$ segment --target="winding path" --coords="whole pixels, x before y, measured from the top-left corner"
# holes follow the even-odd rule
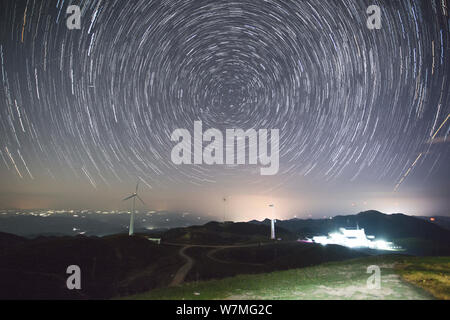
[[[182,266],[180,268],[177,272],[169,285],[169,287],[176,286],[182,283],[189,272],[192,268],[194,263],[194,261],[191,257],[186,254],[185,255],[185,250],[191,247],[191,246],[187,245],[189,246],[183,246],[178,252],[180,256],[186,260],[186,263]]]
[[[235,248],[250,247],[261,246],[266,245],[271,243],[257,243],[253,244],[233,245],[190,245],[174,243],[164,243],[165,245],[182,246],[178,253],[184,260],[186,260],[185,264],[180,267],[169,285],[169,287],[177,286],[184,282],[185,278],[192,268],[194,264],[194,260],[184,252],[191,247],[201,247],[212,248],[212,250],[207,253],[208,258],[217,262],[222,263],[228,263],[247,264],[256,266],[260,266],[260,264],[233,262],[223,260],[213,257],[213,254],[220,250],[230,248]]]

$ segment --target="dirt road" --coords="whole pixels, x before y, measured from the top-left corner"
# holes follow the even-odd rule
[[[212,250],[207,253],[208,258],[220,263],[239,263],[237,262],[231,262],[222,260],[217,258],[212,255],[220,250],[230,248],[254,247],[257,246],[265,245],[265,243],[261,243],[237,245],[189,245],[173,243],[164,243],[167,245],[181,246],[181,249],[179,250],[179,254],[186,262],[180,268],[176,273],[169,286],[175,286],[179,285],[184,282],[184,280],[192,268],[195,261],[189,256],[185,252],[188,248],[195,247],[202,247],[211,248]],[[242,263],[238,264],[246,264],[258,266],[261,264]]]
[[[179,251],[179,255],[184,259],[186,260],[186,263],[182,266],[180,268],[177,272],[169,285],[170,286],[176,286],[182,283],[189,272],[192,268],[194,263],[194,260],[186,254],[185,255],[185,250],[186,250],[192,246],[183,246]]]

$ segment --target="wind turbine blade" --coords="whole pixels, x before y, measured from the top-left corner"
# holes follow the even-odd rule
[[[136,195],[137,198],[141,201],[144,206],[148,207],[147,204],[143,201],[139,195]]]
[[[137,193],[138,192],[139,180],[136,185],[136,189],[135,193]]]
[[[125,201],[132,198],[136,196],[136,194],[133,194],[123,199],[122,201]]]

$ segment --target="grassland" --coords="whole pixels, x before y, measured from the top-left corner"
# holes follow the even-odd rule
[[[449,299],[449,273],[450,257],[419,258],[396,255],[389,255],[355,259],[339,262],[333,262],[311,267],[253,275],[243,275],[217,280],[187,283],[177,287],[158,289],[141,294],[128,297],[130,299],[231,299],[235,300],[244,299],[284,299],[288,300],[345,299],[397,299],[401,300],[416,299]],[[366,273],[369,265],[378,265],[381,270],[381,289],[370,289],[367,285],[367,280],[371,274]]]
[[[195,262],[191,271],[187,276],[186,281],[202,281],[225,278],[240,275],[265,273],[300,268],[317,265],[327,262],[345,260],[367,256],[368,255],[348,248],[333,245],[325,246],[314,244],[308,244],[296,242],[279,242],[265,244],[260,246],[236,247],[217,249],[205,247],[191,247],[185,252],[193,258]]]
[[[396,269],[404,280],[416,286],[423,288],[437,298],[440,299],[450,300],[450,257],[435,257],[425,258],[415,257],[404,260],[396,265]]]

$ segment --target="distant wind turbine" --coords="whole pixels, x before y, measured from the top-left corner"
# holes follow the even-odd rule
[[[227,198],[225,197],[227,196],[223,197],[223,207],[224,205],[223,212],[223,222],[225,222],[226,218],[226,204]]]
[[[123,199],[122,201],[127,201],[125,200],[133,199],[131,217],[130,217],[129,236],[133,235],[134,231],[134,223],[135,205],[135,201],[137,197],[145,207],[146,203],[142,200],[138,194],[138,191],[139,181],[136,186],[135,193],[131,194],[131,195]]]

